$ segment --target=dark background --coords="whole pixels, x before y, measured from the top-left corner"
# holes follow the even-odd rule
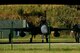
[[[78,5],[79,3],[79,1],[77,0],[0,0],[0,3],[1,5],[6,4],[59,4],[72,5]]]

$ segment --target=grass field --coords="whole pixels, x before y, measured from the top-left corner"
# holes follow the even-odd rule
[[[62,35],[64,36],[61,36],[57,38],[53,36],[50,36],[50,42],[75,42],[75,38],[71,37],[73,36],[66,35]],[[19,37],[21,36],[15,38],[14,36],[13,41],[14,42],[29,42],[30,41],[30,37],[32,36]],[[33,42],[42,42],[42,37],[39,35],[37,35],[34,39],[33,37]],[[8,38],[2,38],[4,39],[0,39],[0,42],[8,42],[9,41]],[[45,38],[44,37],[44,42],[46,42]]]
[[[51,45],[51,49],[49,51],[49,44],[15,44],[14,43],[13,48],[12,50],[10,46],[12,45],[8,44],[0,44],[0,53],[80,53],[80,44],[74,44],[74,42],[71,46],[71,44],[60,44],[56,43],[58,44],[52,43]]]
[[[51,47],[49,51],[49,44],[45,43],[41,44],[41,43],[36,44],[38,43],[33,44],[29,43],[31,44],[27,43],[29,44],[14,44],[13,43],[13,48],[11,48],[12,45],[10,44],[0,44],[0,53],[80,53],[80,43],[69,43],[61,44],[59,43],[60,44],[56,43],[51,43],[50,46]],[[67,36],[65,37],[58,37],[60,38],[51,37],[50,41],[53,42],[75,42],[75,39],[72,37]],[[28,42],[30,37],[26,37],[28,36],[21,38],[22,37],[15,38],[14,37],[13,42],[26,42],[27,41]],[[41,37],[37,36],[36,38],[33,38],[33,42],[41,42]],[[8,42],[8,39],[0,39],[0,42]]]
[[[69,39],[71,38],[57,38],[53,39],[50,39],[50,42],[75,42],[75,39],[73,38]],[[13,39],[13,42],[29,42],[31,40],[29,39]],[[33,39],[33,42],[42,42],[42,39]],[[0,39],[0,42],[8,42],[10,40],[6,39]],[[45,42],[46,42],[45,38],[44,41]]]

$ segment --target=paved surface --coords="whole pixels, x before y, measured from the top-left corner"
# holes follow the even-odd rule
[[[80,45],[80,43],[54,43],[55,45]],[[52,44],[53,44],[53,43],[52,43]]]
[[[13,43],[5,42],[0,42],[0,44],[49,44],[49,43],[43,42],[45,43],[39,42],[31,42],[33,43],[25,42],[11,42]],[[80,44],[80,43],[72,42],[50,42],[50,45],[51,44],[55,44],[64,45],[62,44],[66,45],[70,44],[68,45],[75,45],[73,44],[77,45],[75,44]]]
[[[50,45],[63,45],[67,46],[71,45],[75,46],[73,45],[80,45],[80,43],[50,43]],[[45,45],[49,46],[49,43],[31,43],[27,44],[18,44],[21,45]],[[12,44],[15,45],[17,44]]]

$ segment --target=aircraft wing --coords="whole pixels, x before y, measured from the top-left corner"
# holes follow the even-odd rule
[[[72,30],[74,29],[66,28],[54,28],[50,27],[50,30],[53,31],[59,31],[68,30]]]
[[[28,31],[30,29],[24,28],[0,28],[0,30],[8,30],[19,31]],[[50,30],[53,31],[57,31],[68,30],[72,30],[74,29],[66,28],[56,28],[50,27]]]
[[[26,28],[0,28],[0,30],[8,30],[19,31],[28,31],[28,29]]]

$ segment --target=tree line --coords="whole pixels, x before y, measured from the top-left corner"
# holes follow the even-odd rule
[[[41,5],[42,4],[37,5],[39,4],[35,5],[30,5],[26,4],[24,5],[4,5],[0,6],[0,19],[2,20],[6,20],[4,19],[8,20],[11,19],[9,20],[13,19],[11,20],[19,19],[20,20],[24,19],[28,20],[28,21],[33,23],[34,25],[38,25],[40,21],[40,17],[39,16],[35,16],[40,13],[43,15],[44,15],[44,11],[46,11],[46,18],[49,22],[50,20],[51,26],[56,27],[65,27],[70,28],[76,23],[80,23],[79,19],[80,20],[79,16],[80,18],[80,12],[79,5],[51,5],[47,4]],[[27,16],[29,14],[34,15],[32,16]],[[26,16],[24,16],[25,14]]]

